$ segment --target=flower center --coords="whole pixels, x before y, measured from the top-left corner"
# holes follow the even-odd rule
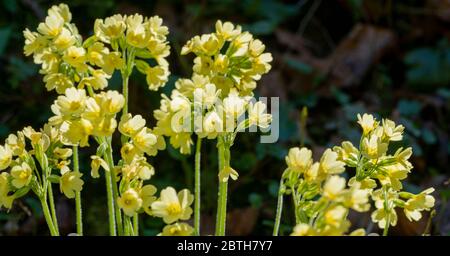
[[[176,215],[181,213],[182,211],[181,206],[177,203],[172,203],[167,206],[167,211],[169,215]]]

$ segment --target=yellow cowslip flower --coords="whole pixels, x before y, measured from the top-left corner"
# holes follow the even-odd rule
[[[59,69],[61,59],[59,55],[53,52],[50,48],[46,48],[39,54],[34,56],[34,62],[37,64],[41,64],[41,72],[45,74],[48,73],[57,73]]]
[[[203,130],[199,135],[199,136],[204,137],[208,137],[208,139],[212,139],[216,137],[220,133],[224,131],[224,124],[218,113],[215,111],[211,111],[206,114],[204,119],[203,122]]]
[[[117,14],[112,16],[105,19],[104,21],[98,18],[95,22],[94,28],[94,32],[97,38],[106,43],[110,43],[112,39],[113,40],[122,37],[126,29],[125,18],[125,17],[119,14]]]
[[[223,40],[221,40],[214,34],[204,34],[200,36],[196,36],[191,40],[193,40],[193,44],[192,51],[197,54],[202,55],[212,56],[216,54],[220,49],[223,45]]]
[[[237,90],[233,89],[229,92],[229,93],[227,97],[223,99],[223,107],[225,114],[226,112],[227,117],[229,117],[233,120],[235,120],[245,112],[245,109],[247,102],[244,98],[239,96],[239,92]],[[259,116],[258,115],[259,112],[254,115],[253,119],[255,120],[255,124],[256,124]],[[250,117],[248,118],[251,118],[251,114],[250,112],[254,109],[249,107],[249,113]]]
[[[323,196],[328,199],[334,201],[332,200],[336,200],[339,196],[341,196],[343,191],[344,191],[346,185],[346,181],[345,178],[340,177],[336,175],[332,175],[334,176],[330,176],[323,187]]]
[[[35,32],[31,32],[28,28],[23,31],[23,34],[25,38],[24,54],[27,56],[34,54],[41,53],[48,45],[48,41],[46,37],[39,34]]]
[[[151,206],[152,210],[154,216],[163,218],[163,221],[168,224],[172,223],[178,220],[185,220],[189,219],[193,211],[190,206],[194,199],[193,195],[186,189],[181,190],[178,195],[173,187],[168,187],[162,190],[160,197],[157,201],[153,202]]]
[[[22,154],[25,150],[25,140],[24,136],[22,132],[18,132],[17,135],[17,136],[14,134],[10,134],[7,138],[5,142],[6,142],[4,147],[6,148],[7,146],[11,151],[12,155],[17,156],[22,155]],[[8,162],[6,157],[4,164],[5,163]],[[0,159],[0,161],[1,163],[2,161]]]
[[[54,113],[68,116],[79,115],[85,110],[86,100],[87,99],[86,95],[86,91],[81,89],[77,89],[73,87],[66,89],[65,94],[58,97],[54,104],[57,109],[59,113]]]
[[[3,206],[8,209],[10,209],[14,200],[15,199],[13,195],[8,195],[8,194],[10,191],[8,181],[10,176],[9,173],[5,172],[1,172],[3,173],[0,173],[0,208]]]
[[[125,63],[119,52],[111,52],[103,56],[103,64],[102,68],[105,73],[109,75],[112,75],[115,69],[121,69],[124,67]]]
[[[138,156],[139,156],[139,150],[131,143],[125,143],[121,148],[120,153],[121,151],[121,156],[125,163],[130,164],[133,160],[135,158]],[[120,123],[119,125],[119,131],[120,129]]]
[[[94,42],[93,44],[88,47],[87,53],[86,58],[87,56],[87,60],[91,65],[95,65],[99,67],[103,67],[104,63],[104,56],[108,55],[109,53],[109,49],[105,47],[103,43],[99,42]]]
[[[372,115],[364,113],[362,117],[361,116],[360,114],[357,115],[358,119],[358,123],[359,123],[363,130],[363,134],[366,135],[367,135],[374,129],[378,126],[378,122],[376,120]]]
[[[316,162],[312,164],[310,168],[306,169],[306,170],[303,174],[304,177],[307,182],[309,182],[313,183],[322,181],[324,176],[321,172],[320,165],[320,163]]]
[[[326,174],[339,174],[345,171],[345,163],[342,163],[344,162],[338,160],[338,156],[336,152],[334,152],[330,149],[326,149],[322,156],[320,160],[320,169]]]
[[[190,236],[193,234],[194,230],[194,228],[188,224],[186,223],[180,223],[178,222],[170,225],[166,225],[163,229],[162,232],[157,235],[159,236]]]
[[[193,71],[197,74],[203,75],[207,76],[211,74],[212,70],[213,67],[214,69],[214,60],[209,56],[199,56],[195,58],[194,61]]]
[[[325,217],[325,223],[333,227],[339,227],[345,220],[345,218],[348,212],[348,209],[340,205],[337,205],[326,210],[324,217]]]
[[[272,120],[272,115],[266,113],[266,104],[260,101],[259,101],[254,104],[251,101],[248,105],[249,121],[249,125],[256,125],[262,128],[268,128]]]
[[[30,183],[32,176],[32,170],[30,166],[25,162],[24,162],[19,165],[12,167],[11,172],[12,179],[11,184],[15,187],[19,189],[23,187],[28,185]]]
[[[53,155],[58,159],[66,159],[72,156],[72,149],[70,148],[65,148],[57,147],[53,149]]]
[[[175,82],[175,86],[178,92],[185,96],[189,98],[193,98],[193,92],[197,89],[202,89],[206,88],[206,84],[210,84],[209,78],[207,76],[203,76],[196,73],[194,73],[191,79],[179,79]]]
[[[56,48],[57,50],[62,51],[66,50],[66,49],[75,44],[76,40],[75,36],[66,28],[63,28],[60,34],[53,40],[53,44]]]
[[[94,128],[93,124],[87,120],[83,118],[75,121],[68,122],[64,122],[61,127],[61,131],[63,135],[63,140],[66,144],[75,145],[79,144],[81,147],[88,146],[88,140],[90,135],[92,135]]]
[[[92,155],[94,156],[91,156],[91,175],[93,178],[97,178],[100,176],[98,172],[99,168],[102,167],[105,171],[109,172],[110,170],[109,166],[108,165],[104,159],[96,155]]]
[[[88,76],[83,78],[78,85],[78,88],[82,89],[87,86],[91,86],[94,90],[100,90],[106,88],[108,84],[108,80],[111,76],[106,73],[102,70],[99,69],[91,71],[91,76]]]
[[[411,156],[413,152],[411,147],[409,147],[403,150],[403,148],[400,148],[395,152],[394,157],[398,163],[402,165],[407,168],[411,169],[412,168],[412,164],[408,161]]]
[[[153,67],[148,66],[148,67],[145,71],[146,76],[146,80],[150,90],[156,91],[157,90],[165,84],[168,80],[170,73],[167,66],[158,65]]]
[[[74,198],[75,196],[75,192],[80,192],[82,189],[84,183],[82,179],[81,180],[82,175],[83,174],[79,172],[69,171],[65,170],[60,179],[60,191],[68,198]]]
[[[119,131],[124,135],[131,137],[133,136],[145,127],[146,121],[141,115],[137,115],[133,116],[129,113],[127,115],[123,115],[119,123]]]
[[[223,22],[220,20],[218,20],[215,25],[216,33],[222,40],[229,40],[235,37],[241,33],[241,28],[239,25],[235,27],[231,22]]]
[[[300,148],[296,147],[289,149],[288,155],[285,158],[285,160],[289,170],[296,172],[302,173],[308,170],[311,166],[313,162],[312,155],[312,151],[304,147]]]
[[[350,208],[358,212],[364,212],[370,209],[369,198],[371,191],[370,189],[361,189],[356,185],[351,187],[349,188],[351,189],[346,190],[343,197],[343,204],[348,208]]]
[[[110,90],[106,92],[101,92],[100,94],[96,94],[94,97],[99,104],[101,108],[102,113],[108,115],[114,115],[121,111],[125,103],[125,99],[123,95],[118,92],[114,90]]]
[[[154,167],[148,164],[142,164],[137,167],[137,176],[142,180],[149,180],[155,173]]]
[[[410,168],[406,168],[406,167],[400,164],[395,164],[393,165],[387,166],[383,168],[384,172],[379,174],[377,177],[379,180],[383,185],[388,184],[395,190],[401,190],[403,186],[401,182],[401,180],[406,179],[408,174],[410,173]]]
[[[200,104],[204,107],[208,109],[216,102],[221,92],[221,90],[216,90],[216,86],[213,84],[210,83],[206,84],[204,88],[196,88],[193,93],[194,103],[195,104]],[[229,111],[229,109],[227,110],[226,108],[225,112]],[[228,104],[231,102],[227,102]]]
[[[401,141],[403,137],[404,126],[402,125],[400,125],[396,126],[395,122],[392,121],[388,119],[383,119],[382,122],[382,124],[384,135],[388,140],[393,141]]]
[[[70,22],[72,18],[72,15],[69,9],[68,5],[64,4],[61,4],[57,5],[53,5],[49,10],[50,12],[50,10],[57,13],[63,18],[66,23]]]
[[[129,188],[117,199],[117,203],[120,208],[122,209],[125,214],[131,217],[132,216],[141,208],[143,204],[143,200],[139,197],[139,193],[134,189],[133,188]]]
[[[349,162],[355,165],[358,157],[359,151],[355,146],[354,148],[353,144],[349,141],[346,141],[342,142],[341,147],[337,146],[333,147],[333,151],[335,151],[338,155],[338,160],[341,161],[345,162]]]
[[[111,136],[114,132],[117,126],[117,122],[115,118],[113,117],[108,116],[104,116],[101,118],[96,120],[94,128],[92,134],[95,136],[101,136],[99,137],[106,136]]]
[[[150,37],[150,36],[146,31],[145,26],[143,23],[144,20],[142,15],[138,14],[134,14],[136,15],[131,15],[126,17],[126,23],[127,27],[126,36],[126,42],[130,45],[137,48],[142,48],[146,47],[148,41]]]
[[[300,223],[295,226],[293,231],[291,234],[291,236],[313,236],[317,235],[317,234],[313,227],[312,227],[308,224],[304,223]]]
[[[239,176],[238,172],[229,166],[225,166],[219,173],[218,176],[220,181],[223,182],[227,182],[230,177],[234,180],[238,180],[237,179]]]
[[[140,187],[139,194],[140,198],[142,198],[142,207],[145,212],[150,215],[152,215],[151,206],[152,203],[156,201],[157,197],[153,195],[155,195],[157,190],[155,186],[151,185],[146,185],[141,188]]]
[[[153,134],[151,129],[145,127],[142,129],[132,137],[133,144],[141,151],[144,152],[150,152],[157,142],[157,138],[155,134]]]
[[[433,207],[434,207],[435,202],[435,198],[431,195],[430,194],[434,192],[434,188],[429,188],[416,195],[414,195],[406,201],[405,205],[404,206],[404,212],[409,221],[416,221],[420,220],[422,216],[421,211],[425,210],[428,211]]]
[[[51,73],[44,76],[44,81],[46,84],[46,89],[49,91],[55,89],[58,94],[64,94],[66,89],[73,87],[73,83],[71,79],[65,75],[61,73]]]
[[[167,26],[162,26],[163,21],[160,17],[156,15],[145,20],[147,25],[146,28],[149,33],[156,39],[162,41],[166,40],[166,36],[168,35],[169,31]]]
[[[86,63],[86,51],[83,47],[71,46],[64,52],[63,58],[62,56],[63,61],[75,68],[78,72],[82,73],[87,71],[88,67]]]
[[[350,187],[357,187],[357,188],[366,190],[367,189],[373,189],[377,187],[377,183],[373,179],[369,178],[366,178],[360,181],[358,181],[357,182],[356,177],[351,177],[348,183]]]
[[[0,145],[0,171],[4,170],[7,168],[8,168],[11,163],[12,159],[12,152],[7,143],[5,146]]]
[[[54,9],[49,9],[48,11],[48,15],[45,19],[45,22],[39,24],[37,29],[39,33],[40,33],[47,36],[54,37],[58,36],[62,30],[65,22],[64,18]]]
[[[375,202],[375,207],[378,209],[371,213],[372,222],[378,223],[379,228],[385,228],[387,219],[389,219],[391,227],[397,225],[397,214],[394,208],[394,202],[398,197],[398,193],[392,189],[388,189],[388,192],[382,191],[386,188],[382,188],[372,192],[372,198]]]
[[[366,157],[370,159],[377,159],[384,155],[387,152],[388,148],[388,144],[382,142],[381,138],[374,134],[373,134],[369,137],[367,137],[363,138],[362,144],[361,146],[362,150],[362,154]]]

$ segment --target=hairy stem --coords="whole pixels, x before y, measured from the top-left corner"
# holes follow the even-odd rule
[[[115,209],[114,207],[115,203],[113,200],[113,189],[112,174],[114,169],[114,165],[113,160],[110,156],[109,151],[110,153],[111,149],[108,144],[107,152],[105,152],[105,159],[109,167],[110,171],[109,173],[105,173],[105,177],[107,196],[107,201],[109,217],[109,224],[110,234],[111,236],[115,236],[117,235],[116,228],[116,218]]]
[[[50,209],[54,226],[59,236],[59,230],[57,218],[56,214],[56,210],[54,200],[53,192],[52,187],[52,185],[49,181],[48,190],[48,196],[50,207]]]
[[[122,214],[117,202],[119,195],[117,184],[117,175],[116,170],[114,167],[114,162],[112,153],[112,149],[111,140],[107,138],[108,147],[106,152],[107,156],[107,162],[110,168],[110,172],[109,175],[111,176],[112,188],[113,198],[113,202],[115,209],[115,217],[117,225],[117,230],[119,235],[123,235],[123,227]]]
[[[276,215],[274,225],[273,236],[278,236],[281,219],[283,204],[283,193],[282,189],[283,185],[283,179],[281,179],[280,182],[278,194],[278,199],[277,204]]]
[[[81,236],[83,233],[82,213],[81,198],[81,192],[76,192],[75,196],[76,212],[76,224],[77,234]],[[78,146],[73,146],[73,171],[75,172],[79,172],[79,163],[78,150]]]
[[[201,168],[200,170],[201,164],[201,146],[202,140],[199,136],[197,139],[195,157],[195,196],[194,203],[195,201],[194,209],[194,223],[195,235],[199,236],[200,234],[200,216],[201,210],[200,212],[201,206],[201,172],[200,174]]]
[[[58,236],[58,233],[56,229],[55,228],[53,220],[51,216],[50,212],[45,196],[43,197],[45,198],[40,198],[41,203],[44,216],[48,226],[51,236]]]
[[[216,227],[215,236],[225,236],[226,225],[227,205],[227,201],[228,181],[223,181],[219,180],[218,204],[216,223]],[[230,151],[229,146],[226,146],[223,142],[219,141],[219,172],[230,165]]]

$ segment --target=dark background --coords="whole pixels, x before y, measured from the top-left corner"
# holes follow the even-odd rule
[[[259,144],[257,135],[241,133],[232,149],[232,165],[241,175],[239,180],[230,184],[228,234],[239,235],[270,235],[272,231],[279,178],[285,167],[284,158],[289,148],[303,144],[313,149],[317,159],[324,149],[347,139],[357,143],[360,135],[356,122],[356,114],[365,112],[392,119],[406,127],[405,139],[402,145],[412,145],[414,152],[412,160],[415,167],[406,182],[405,188],[413,193],[433,185],[436,189],[436,215],[432,220],[432,235],[450,235],[449,141],[450,55],[450,1],[446,0],[314,0],[284,1],[269,0],[217,1],[113,1],[74,0],[67,2],[73,14],[73,20],[85,39],[91,35],[95,18],[104,18],[115,13],[128,14],[140,13],[145,16],[160,15],[170,30],[171,54],[169,58],[171,75],[169,83],[158,92],[150,92],[147,88],[144,76],[134,72],[130,86],[130,112],[142,115],[154,126],[152,112],[159,106],[160,92],[170,93],[177,78],[191,76],[192,56],[180,56],[179,52],[184,43],[194,35],[212,32],[217,19],[228,20],[241,25],[263,41],[274,58],[272,70],[258,84],[257,95],[262,96],[280,96],[280,141],[275,144]],[[23,30],[27,27],[34,31],[46,15],[46,10],[58,1],[0,0],[0,139],[28,125],[38,128],[44,124],[50,115],[50,106],[57,95],[53,92],[47,92],[37,66],[23,54]],[[88,157],[94,152],[95,142],[91,142],[93,149],[83,149],[81,154],[82,170],[88,180],[82,193],[86,234],[94,235],[107,234],[106,202],[103,179],[94,180],[90,178]],[[10,212],[0,211],[0,235],[47,234],[46,227],[38,201],[30,195],[16,202]],[[184,187],[193,188],[193,157],[181,155],[170,147],[150,161],[156,166],[156,173],[151,182],[160,189],[169,184],[180,190]],[[216,146],[209,141],[203,148],[202,171],[202,210],[203,232],[210,235],[214,227],[217,187]],[[57,193],[57,210],[62,234],[74,232],[73,200],[69,200]],[[399,211],[399,223],[390,233],[398,235],[418,235],[423,233],[429,218],[427,214],[419,223],[411,223]],[[159,219],[142,215],[140,231],[145,236],[159,233],[163,225]],[[373,232],[377,231],[370,222],[369,214],[353,214],[351,228],[368,227]],[[281,234],[289,234],[293,225],[292,207],[287,202],[283,216]],[[121,78],[116,73],[110,82],[109,88],[120,89]],[[299,120],[302,107],[309,108],[306,123]]]

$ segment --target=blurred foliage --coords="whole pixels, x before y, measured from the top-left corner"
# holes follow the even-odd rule
[[[170,93],[177,78],[189,76],[190,57],[180,56],[180,48],[191,36],[211,31],[217,19],[228,20],[238,23],[261,39],[273,54],[274,60],[272,71],[262,79],[258,86],[258,95],[269,97],[280,97],[280,138],[277,144],[259,144],[259,137],[254,134],[239,137],[232,150],[232,164],[241,174],[239,181],[230,183],[230,215],[240,225],[229,225],[229,234],[271,234],[276,204],[276,197],[280,175],[285,167],[284,158],[289,148],[303,143],[312,148],[316,155],[320,155],[324,148],[348,139],[356,143],[360,130],[354,125],[357,113],[366,112],[392,119],[406,127],[405,146],[412,145],[414,149],[413,172],[407,186],[410,191],[431,186],[437,187],[437,215],[433,220],[433,234],[450,235],[449,141],[450,105],[450,29],[450,1],[426,0],[341,0],[331,1],[309,0],[287,1],[265,0],[222,0],[198,1],[178,0],[162,1],[74,0],[67,1],[72,11],[74,21],[85,38],[91,34],[95,19],[118,13],[141,13],[147,16],[158,14],[169,27],[172,52],[169,60],[172,74],[169,83],[159,92],[148,92],[143,75],[133,74],[130,92],[130,111],[142,115],[153,123],[152,112],[159,104],[160,93]],[[29,125],[37,128],[43,125],[50,114],[50,106],[56,95],[46,91],[37,67],[22,53],[23,39],[22,32],[26,27],[35,28],[45,15],[47,8],[60,1],[28,0],[0,0],[0,138],[4,139],[10,133]],[[152,160],[157,169],[152,181],[159,188],[170,184],[178,189],[187,186],[192,189],[193,157],[182,155],[170,147]],[[15,203],[10,215],[0,211],[0,234],[40,234],[46,231],[40,208],[32,197]],[[208,142],[203,148],[202,169],[202,209],[203,231],[209,235],[214,227],[217,187],[216,146]],[[94,235],[106,234],[106,203],[103,180],[90,180],[83,191],[85,199],[86,233]],[[64,235],[74,231],[74,220],[70,210],[74,203],[57,195],[57,208]],[[400,216],[399,225],[392,230],[397,234],[409,235],[423,232],[421,224],[412,224]],[[158,219],[146,217],[141,220],[141,230],[144,235],[156,235],[163,225]],[[280,234],[290,234],[293,218],[290,204],[286,203]],[[88,175],[89,171],[88,158],[91,152],[81,152],[82,170]],[[367,217],[354,218],[354,226],[371,227]],[[108,85],[114,89],[120,88],[120,77],[116,74]],[[308,117],[301,122],[300,115],[302,107],[307,107]]]

